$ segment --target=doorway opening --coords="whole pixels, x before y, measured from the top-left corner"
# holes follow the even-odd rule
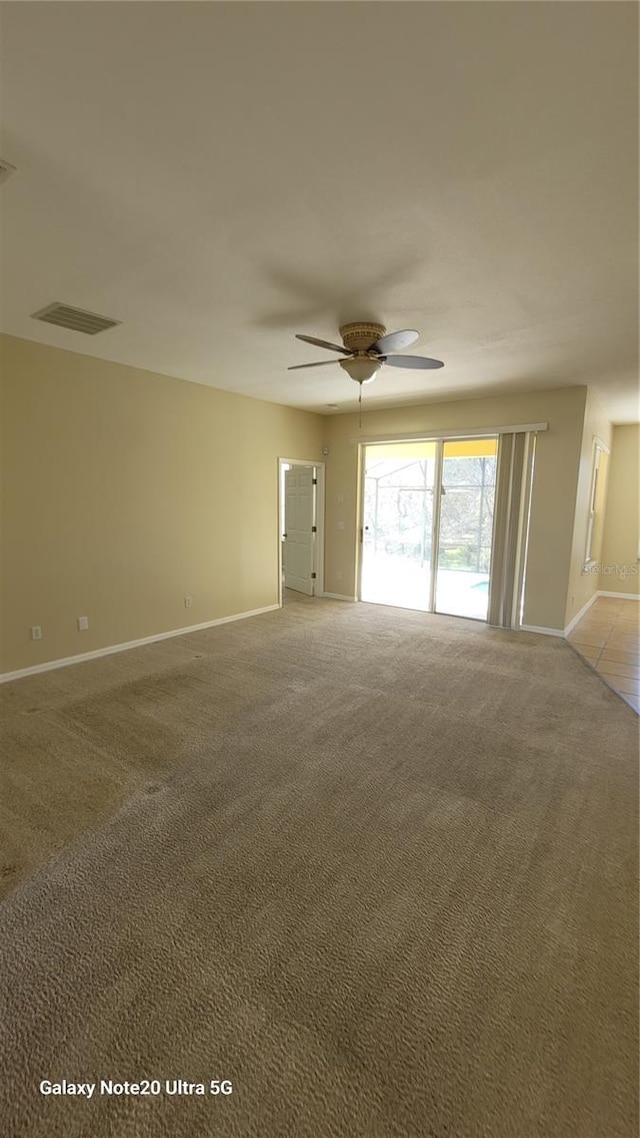
[[[364,485],[360,596],[361,600],[487,621],[488,613],[498,445],[498,436],[478,438],[453,439],[367,445],[364,449]]]
[[[278,462],[278,539],[279,605],[322,595],[323,590],[324,500],[324,464],[280,458]]]

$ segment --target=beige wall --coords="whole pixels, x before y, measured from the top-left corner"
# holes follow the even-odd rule
[[[561,629],[597,581],[580,573],[584,546],[582,498],[587,495],[593,433],[608,441],[606,419],[583,387],[365,412],[359,429],[357,414],[327,418],[10,337],[2,337],[3,471],[2,672],[10,671],[277,603],[278,592],[277,456],[315,460],[327,443],[325,590],[333,594],[356,595],[358,438],[483,428],[547,420],[550,429],[538,435],[532,507],[525,624]],[[615,428],[602,561],[611,564],[636,564],[638,427]],[[637,592],[638,576],[601,580],[598,587]],[[37,623],[43,627],[43,641],[32,642],[28,630]],[[90,631],[79,633],[76,621],[81,614],[89,617]],[[184,609],[184,594],[193,596],[192,608]]]
[[[610,448],[612,428],[606,413],[590,390],[586,402],[578,473],[571,557],[571,565],[565,617],[565,627],[576,616],[600,588],[597,567],[602,552],[596,546],[602,543],[596,540],[593,551],[595,565],[590,569],[585,569],[585,558],[592,478],[594,440],[598,439]],[[607,464],[603,464],[602,474],[606,476],[605,472]]]
[[[2,337],[3,431],[3,479],[2,672],[9,671],[277,603],[278,583],[277,456],[319,460],[325,419],[315,415],[10,337]],[[32,643],[29,632],[31,625],[42,625],[43,640]],[[79,615],[89,616],[90,631],[79,633],[76,622]],[[194,597],[191,609],[184,608],[185,593]]]
[[[358,437],[389,437],[414,431],[427,434],[431,430],[464,430],[548,421],[549,430],[538,434],[533,492],[524,623],[542,628],[563,629],[570,568],[577,482],[587,392],[585,386],[512,395],[365,412],[359,430],[357,414],[332,418],[327,423],[327,440],[330,450],[327,467],[325,590],[338,594],[355,596],[358,545],[357,516]]]
[[[600,590],[635,595],[640,594],[640,581],[638,560],[640,520],[639,484],[640,476],[640,424],[617,426],[613,427],[609,475],[609,484],[602,550],[599,586]]]

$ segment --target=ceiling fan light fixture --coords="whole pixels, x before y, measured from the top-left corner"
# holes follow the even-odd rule
[[[345,370],[352,380],[362,385],[373,381],[382,366],[383,361],[369,358],[353,358],[338,361],[341,367]]]

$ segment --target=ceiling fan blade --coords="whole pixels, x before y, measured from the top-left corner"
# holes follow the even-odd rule
[[[328,360],[323,360],[301,365],[294,365],[286,369],[289,370],[297,370],[303,368],[322,366],[335,365],[340,362],[334,359],[330,359]]]
[[[352,354],[351,350],[341,346],[313,337],[301,334],[296,334],[296,338],[303,341],[348,355]]]
[[[386,357],[386,363],[392,366],[397,367],[413,369],[437,369],[444,366],[443,361],[424,357],[397,355],[391,355]]]
[[[387,334],[371,345],[369,350],[377,351],[383,354],[404,349],[414,343],[419,339],[419,333],[415,330],[402,330],[396,332]]]

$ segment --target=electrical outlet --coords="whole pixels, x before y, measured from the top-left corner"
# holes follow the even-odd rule
[[[77,624],[79,631],[84,631],[88,630],[89,626],[89,622],[88,617],[82,616],[78,618]]]
[[[31,626],[31,640],[36,641],[42,639],[42,631],[41,626]]]
[[[192,605],[192,598],[189,594],[184,597],[184,604],[185,608],[190,608]]]

